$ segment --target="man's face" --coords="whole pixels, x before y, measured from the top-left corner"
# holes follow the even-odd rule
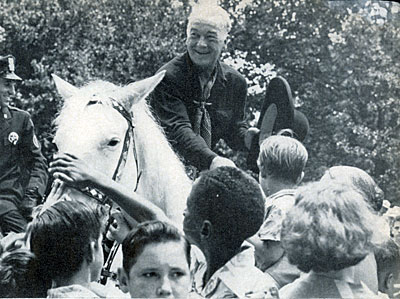
[[[186,44],[189,55],[194,64],[201,68],[206,69],[213,69],[218,59],[225,44],[225,37],[226,35],[223,30],[216,27],[216,26],[199,21],[196,21],[192,23],[187,36]]]
[[[10,96],[15,94],[15,83],[13,80],[9,80],[2,78],[0,78],[0,105],[5,104],[6,104],[6,102]]]

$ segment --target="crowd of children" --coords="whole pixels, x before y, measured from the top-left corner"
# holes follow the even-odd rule
[[[1,240],[2,252],[0,263],[0,297],[119,297],[123,296],[155,298],[164,297],[218,298],[225,297],[278,298],[395,298],[399,297],[400,253],[398,244],[400,217],[391,217],[390,235],[388,218],[381,214],[383,193],[369,175],[360,169],[346,166],[331,167],[318,182],[300,185],[308,157],[307,150],[298,140],[287,136],[271,136],[262,143],[258,163],[260,171],[259,183],[243,171],[234,167],[221,167],[202,173],[193,185],[184,215],[183,232],[154,206],[143,199],[137,198],[117,185],[110,187],[107,181],[89,167],[79,168],[97,178],[97,187],[114,196],[116,202],[130,201],[129,207],[137,206],[145,210],[142,223],[130,231],[120,222],[113,229],[121,234],[123,260],[118,273],[118,288],[98,283],[103,263],[102,239],[107,222],[106,209],[96,203],[66,200],[57,201],[39,211],[28,227],[26,234],[11,234]],[[74,180],[77,185],[81,183],[77,175]],[[134,217],[138,212],[126,211]],[[56,167],[59,162],[55,161],[51,166]],[[73,163],[83,163],[78,158]]]

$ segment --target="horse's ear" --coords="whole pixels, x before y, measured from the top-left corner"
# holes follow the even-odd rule
[[[160,72],[151,77],[135,82],[130,84],[125,87],[130,95],[129,97],[128,95],[128,101],[127,105],[129,105],[129,109],[135,104],[146,98],[163,79],[165,75],[166,71],[164,70]]]
[[[51,74],[54,81],[57,89],[60,95],[65,99],[77,94],[77,93],[79,89],[66,81],[62,79],[56,75],[55,74]]]

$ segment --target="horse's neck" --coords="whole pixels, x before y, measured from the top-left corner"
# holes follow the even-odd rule
[[[186,199],[189,193],[191,186],[191,182],[185,172],[182,164],[170,146],[165,136],[158,126],[150,116],[144,112],[135,116],[138,127],[136,134],[136,140],[137,150],[139,157],[139,167],[141,168],[142,174],[139,184],[138,191],[145,198],[153,202],[163,209],[167,216],[174,220],[177,224],[181,225],[183,218],[183,212],[186,205]]]

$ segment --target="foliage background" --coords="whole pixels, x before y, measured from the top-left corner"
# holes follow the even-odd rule
[[[400,29],[399,4],[390,1],[248,0],[223,0],[219,3],[231,13],[233,21],[230,42],[222,58],[245,75],[249,82],[248,113],[250,122],[255,123],[268,81],[275,75],[284,76],[289,81],[296,100],[296,106],[309,118],[311,129],[305,143],[310,155],[305,181],[318,180],[327,168],[334,165],[350,165],[359,167],[371,174],[385,192],[386,199],[400,206],[400,116],[399,98],[400,80]],[[32,115],[46,156],[51,158],[52,122],[61,104],[51,79],[50,74],[54,73],[79,87],[89,80],[101,79],[124,84],[152,75],[159,67],[184,50],[186,19],[192,3],[187,0],[19,0],[0,0],[0,54],[13,53],[17,59],[17,73],[24,79],[12,104],[29,111]],[[245,168],[244,153],[234,152],[221,143],[218,150],[223,154],[233,158],[239,166]]]

